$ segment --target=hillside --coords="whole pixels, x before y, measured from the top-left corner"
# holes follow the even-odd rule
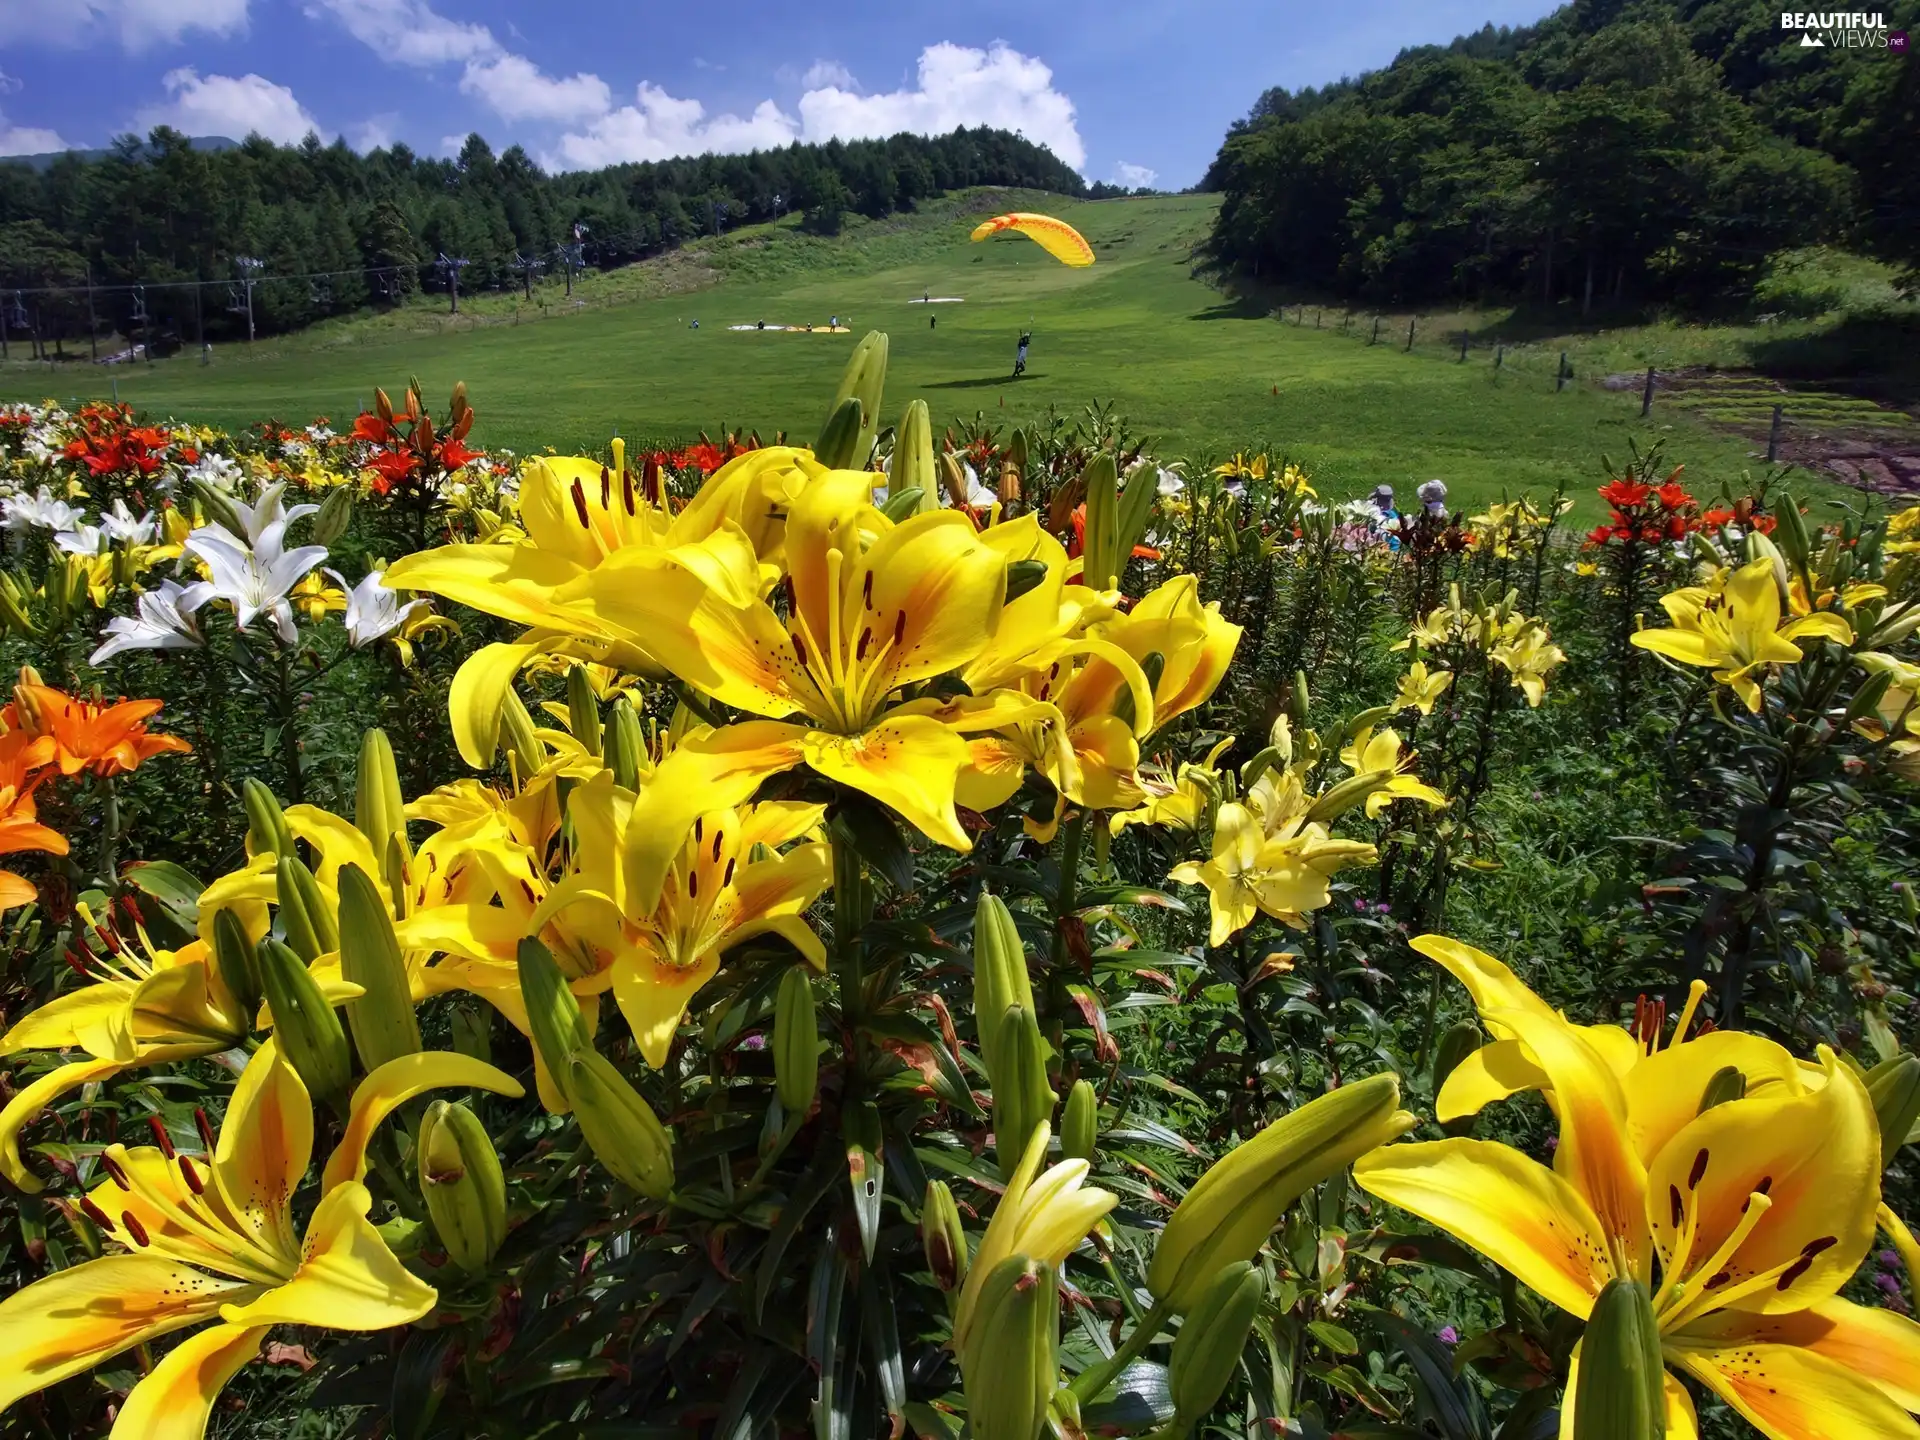
[[[1746,299],[1772,253],[1810,244],[1869,249],[1899,266],[1920,266],[1920,190],[1908,152],[1920,125],[1920,68],[1886,48],[1887,30],[1920,28],[1920,0],[1895,0],[1861,49],[1842,40],[1804,48],[1763,0],[1578,0],[1533,27],[1482,31],[1446,46],[1405,51],[1387,68],[1319,90],[1266,92],[1227,137],[1207,180],[1224,198],[1209,250],[1217,265],[1239,274],[1388,303],[1504,294],[1589,310],[1658,301],[1699,309]]]

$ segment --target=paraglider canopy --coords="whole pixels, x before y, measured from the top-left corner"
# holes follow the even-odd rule
[[[1010,230],[1027,236],[1056,258],[1069,266],[1084,267],[1094,263],[1094,253],[1087,241],[1071,226],[1050,216],[1027,212],[1014,212],[991,218],[975,228],[970,236],[973,241],[980,241],[1000,232]]]

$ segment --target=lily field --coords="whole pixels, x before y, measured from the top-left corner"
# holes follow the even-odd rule
[[[762,1440],[1300,1437],[1304,1440],[1920,1440],[1917,1001],[1920,511],[1753,462],[1745,441],[1597,387],[1441,359],[1236,308],[1189,275],[1206,204],[1184,198],[1065,207],[1101,257],[1086,269],[904,223],[826,242],[783,226],[582,284],[583,312],[513,324],[508,296],[475,301],[471,333],[408,334],[419,307],[215,356],[117,368],[120,397],[44,401],[16,368],[0,411],[0,661],[13,681],[0,725],[0,1435],[30,1437]],[[838,317],[850,334],[728,331]],[[1032,325],[1028,375],[1009,381],[1015,336]]]

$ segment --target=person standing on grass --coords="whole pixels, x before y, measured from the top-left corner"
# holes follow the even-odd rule
[[[1024,372],[1026,367],[1031,336],[1031,331],[1025,331],[1020,335],[1017,346],[1016,359],[1013,371],[1013,378],[1019,378]]]
[[[1377,486],[1371,498],[1371,504],[1376,516],[1372,523],[1375,532],[1384,538],[1390,550],[1398,552],[1399,546],[1400,515],[1396,508],[1393,486],[1384,483]]]
[[[930,329],[937,329],[937,312],[930,312],[929,318],[930,322]]]

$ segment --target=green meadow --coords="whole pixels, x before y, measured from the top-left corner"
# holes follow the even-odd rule
[[[926,399],[939,423],[984,412],[990,424],[1028,423],[1107,402],[1166,455],[1205,461],[1261,445],[1306,464],[1327,496],[1356,495],[1384,481],[1402,490],[1437,476],[1464,505],[1526,489],[1589,492],[1600,478],[1602,458],[1661,438],[1702,495],[1758,466],[1751,436],[1730,434],[1696,411],[1664,403],[1643,421],[1637,391],[1606,390],[1588,373],[1557,393],[1550,364],[1515,362],[1497,373],[1485,344],[1463,363],[1429,335],[1409,354],[1398,321],[1370,345],[1370,320],[1278,322],[1266,303],[1231,299],[1194,276],[1194,247],[1207,233],[1215,198],[1191,196],[1083,202],[999,190],[956,196],[886,222],[851,220],[838,237],[806,235],[793,218],[700,241],[653,262],[578,279],[570,302],[557,275],[545,278],[530,302],[516,293],[465,297],[454,321],[442,296],[256,343],[218,345],[208,366],[192,350],[152,365],[26,367],[0,370],[0,399],[117,395],[151,414],[238,428],[261,419],[349,421],[381,384],[394,392],[416,375],[436,402],[463,379],[478,412],[477,442],[522,451],[599,447],[616,432],[638,443],[673,442],[735,426],[810,438],[853,340],[870,328],[891,334],[888,406]],[[969,243],[972,223],[1002,208],[1042,208],[1080,227],[1100,257],[1091,269],[1068,269],[1019,237]],[[824,323],[836,313],[851,335],[734,332],[729,325]],[[1030,327],[1034,338],[1027,376],[1010,380],[1016,338]],[[962,303],[914,304],[923,295],[960,297]]]

